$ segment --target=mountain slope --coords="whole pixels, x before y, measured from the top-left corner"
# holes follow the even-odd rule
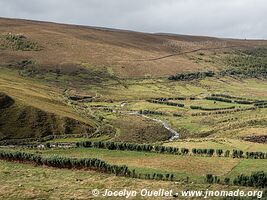
[[[191,71],[201,71],[209,69],[217,70],[217,64],[205,62],[198,63],[191,57],[200,53],[211,54],[215,52],[221,53],[225,51],[230,51],[237,48],[250,48],[256,46],[267,46],[267,41],[256,41],[225,39],[195,36],[188,36],[168,34],[151,34],[102,28],[68,25],[51,23],[34,21],[10,19],[0,18],[1,45],[0,58],[2,62],[9,64],[13,61],[33,60],[36,64],[37,68],[43,70],[69,72],[71,67],[71,72],[77,73],[81,68],[103,70],[120,77],[127,78],[135,78],[149,76],[156,77],[169,76],[178,72]],[[19,47],[24,47],[24,50],[18,50],[16,42],[11,44],[6,42],[8,34],[21,37]],[[187,51],[187,54],[182,53]]]

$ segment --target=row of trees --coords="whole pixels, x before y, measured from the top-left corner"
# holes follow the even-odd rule
[[[169,80],[180,81],[188,81],[196,79],[200,79],[208,77],[212,77],[215,76],[215,73],[211,71],[206,71],[208,72],[192,72],[182,73],[178,73],[175,75],[173,75],[168,78]]]
[[[144,174],[138,173],[134,170],[130,170],[126,165],[113,165],[109,164],[104,161],[94,158],[85,158],[81,159],[62,157],[57,156],[47,157],[43,157],[40,155],[16,151],[4,151],[0,150],[0,159],[4,160],[13,161],[26,162],[30,162],[38,165],[42,165],[59,168],[78,169],[87,169],[99,171],[105,173],[113,174],[117,176],[122,176],[136,178],[152,179],[161,180],[174,181],[174,174],[168,174],[154,173],[150,174],[148,173]]]
[[[174,147],[170,147],[158,145],[153,146],[153,145],[144,144],[126,143],[121,142],[99,141],[94,142],[88,141],[83,141],[81,142],[77,142],[76,145],[77,147],[94,148],[99,148],[111,150],[133,151],[148,152],[166,153],[171,154],[187,155],[191,152],[188,148],[181,148],[181,149]],[[193,148],[191,151],[194,156],[195,155],[199,155],[212,156],[216,154],[216,156],[221,157],[221,156],[228,157],[237,158],[258,159],[267,159],[267,153],[261,152],[247,152],[245,153],[241,150],[233,150],[231,153],[230,150],[214,149],[205,148],[207,149],[201,149]]]
[[[261,152],[248,152],[244,153],[243,151],[237,150],[233,150],[233,154],[232,152],[233,158],[240,158],[255,159],[267,159],[267,153]]]
[[[258,102],[254,103],[254,106],[260,108],[267,108],[267,101],[256,101]]]
[[[267,187],[267,173],[262,171],[258,171],[260,172],[254,172],[250,174],[252,175],[247,175],[241,174],[234,178],[232,184],[234,185],[252,187],[263,188]],[[205,179],[207,183],[212,184],[214,183],[217,184],[221,183],[220,178],[211,174],[207,174]],[[231,179],[226,177],[223,182],[223,183],[227,185],[231,184]]]
[[[171,106],[180,107],[184,107],[184,104],[172,102],[167,101],[153,100],[146,100],[151,103],[163,104]]]
[[[258,172],[254,172],[250,175],[249,176],[245,175],[242,174],[238,176],[233,180],[233,184],[235,185],[244,186],[255,187],[259,188],[263,188],[267,187],[267,173],[262,171]]]
[[[233,100],[222,97],[215,95],[217,96],[209,96],[204,98],[207,100],[219,101],[229,103],[246,104],[252,104],[255,102],[248,100]]]
[[[205,179],[207,183],[211,184],[216,183],[214,184],[219,184],[220,182],[220,178],[218,178],[218,177],[211,174],[207,174],[206,177],[206,179]]]
[[[215,152],[217,156],[220,157],[221,157],[223,153],[224,153],[222,149],[199,149],[193,148],[192,151],[193,155],[203,155],[210,156],[210,157],[214,155]],[[230,151],[228,151],[230,150],[226,151],[224,156],[227,157],[229,157]]]
[[[217,97],[221,100],[219,101],[224,101],[224,100],[230,103],[230,101],[233,103],[244,104],[253,104],[253,103],[257,101],[255,100],[250,99],[239,97],[233,96],[224,94],[212,94],[211,97]],[[232,99],[233,99],[233,100],[229,100]]]
[[[223,110],[212,112],[206,112],[192,113],[191,116],[204,116],[220,114],[226,114],[240,112],[245,111],[258,109],[255,107],[250,107],[248,108],[241,108],[229,110]]]
[[[231,99],[247,100],[251,100],[246,98],[241,97],[233,96],[225,94],[211,94],[211,96],[216,97],[221,97]]]
[[[161,98],[156,98],[151,100],[155,100],[162,101],[177,100],[182,100],[180,101],[185,100],[196,100],[199,98],[195,97],[173,97],[165,98],[167,97],[163,97]]]
[[[223,94],[213,94],[210,96],[204,98],[208,100],[219,101],[228,103],[245,104],[254,104],[254,106],[258,107],[262,106],[263,107],[267,105],[267,101],[265,100],[255,100],[232,96]]]
[[[235,109],[235,106],[233,106],[222,108],[206,108],[201,106],[197,106],[191,105],[190,107],[191,109],[200,110],[209,111],[224,110]]]
[[[220,97],[213,96],[209,96],[204,98],[207,100],[218,101],[229,103],[232,103],[232,100]]]
[[[90,169],[112,174],[124,176],[131,176],[132,172],[130,171],[126,165],[119,166],[117,165],[111,165],[107,163],[104,161],[94,158],[86,158],[82,159],[70,158],[56,156],[48,157],[43,157],[40,155],[16,151],[0,151],[0,159],[5,160],[11,161],[30,162],[34,163],[38,165],[44,165],[59,168],[66,168],[70,169],[73,168],[82,169],[80,168]]]
[[[255,104],[254,102],[254,106],[256,106],[267,105],[267,101],[263,100],[265,101],[257,101]]]
[[[165,115],[165,113],[158,111],[149,110],[145,109],[147,110],[141,110],[140,109],[139,114],[144,114],[144,115],[148,114],[161,115]]]
[[[121,142],[99,141],[94,142],[88,141],[85,141],[81,142],[77,142],[76,145],[77,147],[94,148],[99,148],[111,150],[133,151],[153,152],[160,153],[179,154],[185,155],[189,153],[189,149],[185,148],[181,148],[181,149],[174,147],[169,147],[158,145],[153,146],[151,145],[145,144],[125,143]]]

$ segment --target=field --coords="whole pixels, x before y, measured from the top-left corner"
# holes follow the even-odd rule
[[[197,190],[195,189],[204,190],[208,187],[211,190],[219,190],[224,187],[220,185],[213,185],[211,186],[203,184],[176,184],[172,182],[131,179],[121,177],[117,177],[98,173],[90,171],[81,171],[75,170],[73,171],[65,169],[42,168],[18,163],[1,162],[0,169],[1,173],[0,186],[1,191],[0,195],[1,199],[53,199],[88,199],[92,198],[90,192],[94,189],[98,189],[102,191],[105,189],[118,190],[126,188],[130,190],[140,190],[144,188],[151,190],[157,190],[160,188],[168,190],[174,189],[172,190],[179,192],[186,189]],[[237,188],[245,190],[245,191],[250,189],[231,186],[228,190],[236,190]],[[146,199],[139,196],[131,199]],[[103,196],[96,199],[105,199]],[[116,198],[108,197],[111,199],[118,199]],[[152,197],[147,199],[152,199],[154,198]]]
[[[30,153],[47,158],[58,156],[74,159],[97,158],[111,165],[126,165],[130,170],[142,175],[138,177],[117,176],[92,169],[73,168],[69,169],[44,165],[40,166],[29,161],[21,162],[14,160],[0,161],[0,199],[93,199],[91,189],[140,189],[144,188],[155,189],[163,188],[176,190],[241,189],[248,190],[252,187],[235,186],[234,179],[241,174],[248,175],[260,171],[267,172],[266,152],[267,116],[267,86],[266,75],[267,41],[260,41],[210,38],[206,37],[153,34],[125,31],[21,20],[0,19],[0,150],[11,152],[17,151]],[[172,147],[190,149],[187,155],[141,151],[111,150],[103,148],[90,148],[76,147],[76,142],[121,142],[121,144],[131,144]],[[216,155],[218,150],[227,151],[240,150],[245,153],[239,158]],[[192,154],[193,150],[215,149],[213,156]],[[261,159],[245,158],[247,152],[261,152],[265,157]],[[221,180],[212,184],[207,182],[208,173]],[[167,178],[150,178],[152,174],[168,174]],[[211,41],[210,45],[202,46],[204,41]],[[215,46],[221,41],[225,46]],[[174,179],[170,181],[169,174],[174,175]],[[230,183],[225,183],[225,178],[230,178]],[[192,41],[199,45],[191,46]]]
[[[233,169],[238,168],[243,168],[242,172],[245,174],[249,174],[255,171],[266,171],[267,169],[265,160],[241,160],[229,158],[206,157],[192,156],[183,156],[159,154],[155,153],[151,153],[120,151],[113,151],[102,149],[82,149],[56,150],[47,150],[39,152],[43,155],[56,155],[63,156],[68,155],[68,157],[80,158],[84,158],[88,157],[93,158],[97,158],[101,160],[104,160],[112,164],[116,164],[121,165],[125,164],[132,169],[136,169],[137,173],[157,172],[162,173],[174,173],[177,180],[185,180],[188,176],[190,181],[201,183],[205,183],[204,176],[209,173],[222,177],[223,177],[229,174],[233,177],[238,176],[240,172],[237,170],[232,171]]]

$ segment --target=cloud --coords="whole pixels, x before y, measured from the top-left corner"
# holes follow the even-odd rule
[[[79,0],[75,1],[71,0],[7,0],[0,0],[0,14],[2,17],[21,18],[67,23],[96,26],[126,29],[147,32],[165,32],[181,34],[202,35],[206,35],[222,37],[249,38],[263,38],[267,39],[267,33],[264,29],[267,25],[267,21],[265,13],[267,9],[267,2],[264,0],[173,0]]]

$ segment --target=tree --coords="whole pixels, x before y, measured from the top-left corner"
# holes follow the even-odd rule
[[[216,153],[220,158],[223,153],[223,150],[221,149],[216,149]]]
[[[207,174],[206,177],[206,182],[210,184],[212,184],[214,182],[214,178],[212,174]]]
[[[227,185],[231,184],[230,183],[230,178],[227,178],[227,176],[224,180],[224,184]]]

